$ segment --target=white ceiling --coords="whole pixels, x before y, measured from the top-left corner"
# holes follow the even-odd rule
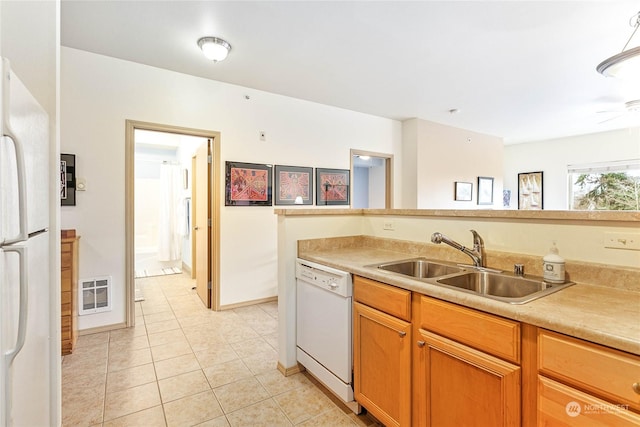
[[[626,100],[640,99],[640,75],[634,83],[603,77],[594,70],[602,60],[620,51],[633,31],[628,20],[640,10],[640,1],[330,1],[228,1],[189,2],[185,1],[61,1],[61,45],[193,75],[398,120],[416,117],[505,138],[507,144],[589,133],[640,125],[640,117],[629,114],[601,123],[618,115],[599,111],[620,109]],[[220,36],[233,46],[227,60],[216,64],[205,59],[195,43],[202,36]],[[639,32],[628,47],[640,45]]]

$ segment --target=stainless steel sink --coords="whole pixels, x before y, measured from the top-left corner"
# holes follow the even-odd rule
[[[474,271],[440,278],[435,281],[438,284],[487,297],[515,304],[522,304],[565,288],[575,283],[569,282],[562,284],[553,284],[545,282],[539,278],[529,277],[531,278],[480,271]]]
[[[554,284],[543,281],[541,277],[531,276],[519,276],[481,267],[456,265],[432,260],[425,258],[410,259],[379,264],[369,265],[369,267],[391,272],[422,281],[433,285],[445,287],[513,304],[523,304],[565,288],[574,284],[572,281],[562,284]]]
[[[377,268],[388,271],[397,273],[416,278],[431,278],[445,276],[450,274],[463,272],[465,269],[461,267],[439,263],[423,258],[422,258],[399,261],[376,265]]]

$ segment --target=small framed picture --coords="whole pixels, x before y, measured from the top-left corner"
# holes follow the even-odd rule
[[[349,196],[350,192],[350,171],[347,169],[326,169],[316,168],[316,205],[350,205],[350,200]]]
[[[275,197],[275,205],[313,205],[313,167],[302,167],[275,165],[275,186],[276,190]]]
[[[472,201],[472,183],[466,182],[454,182],[454,200],[459,201]]]
[[[225,206],[272,206],[272,166],[264,164],[245,163],[226,161],[225,202]]]
[[[478,187],[477,204],[482,205],[489,205],[493,204],[493,187],[494,177],[478,177]]]

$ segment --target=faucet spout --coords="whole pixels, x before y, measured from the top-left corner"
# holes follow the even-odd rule
[[[474,266],[479,267],[485,267],[484,246],[483,238],[474,230],[470,230],[473,235],[473,250],[470,249],[452,240],[446,236],[438,232],[432,234],[431,241],[436,244],[444,243],[466,254],[473,260]]]

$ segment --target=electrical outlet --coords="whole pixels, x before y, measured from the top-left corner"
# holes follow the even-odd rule
[[[390,221],[385,221],[383,224],[383,229],[386,230],[394,230],[393,223]]]
[[[636,233],[605,233],[604,244],[605,248],[623,249],[632,250],[640,250],[640,234]]]

